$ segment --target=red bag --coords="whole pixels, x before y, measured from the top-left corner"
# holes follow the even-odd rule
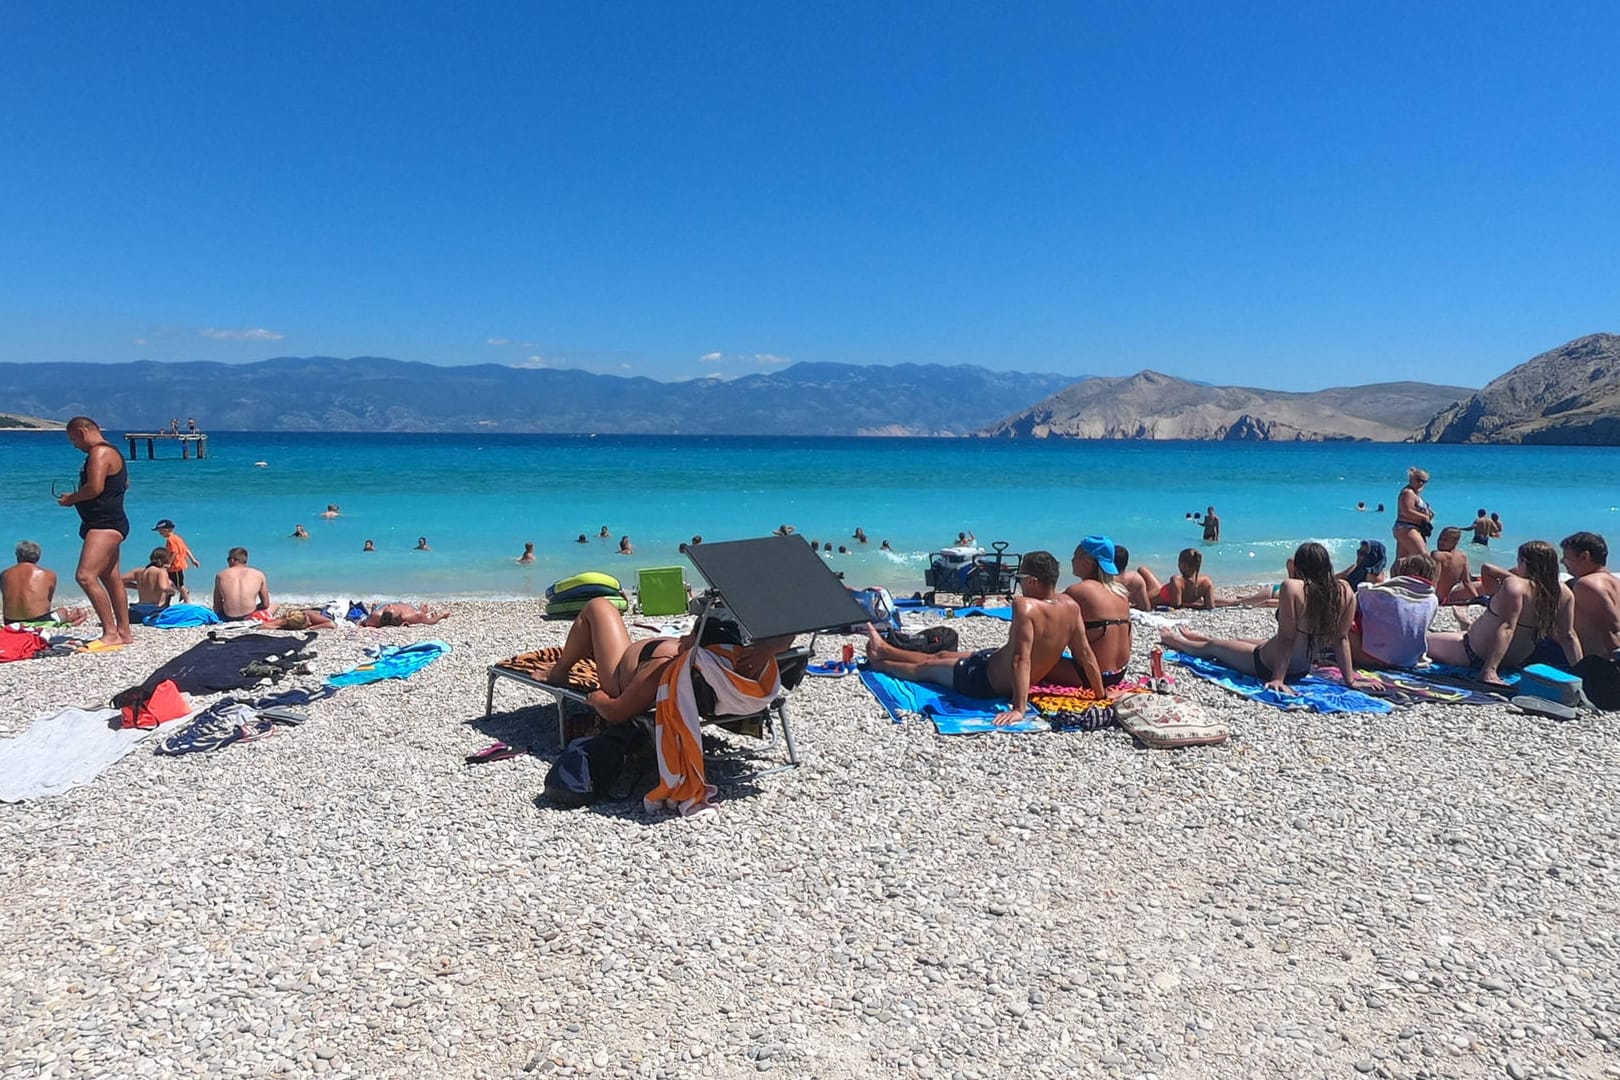
[[[36,631],[0,626],[0,662],[5,662],[29,659],[39,652],[49,647],[47,640]]]
[[[187,716],[192,710],[187,698],[181,693],[173,680],[165,680],[156,685],[138,712],[131,706],[125,706],[122,710],[121,728],[137,728],[146,729],[155,728],[165,722]]]

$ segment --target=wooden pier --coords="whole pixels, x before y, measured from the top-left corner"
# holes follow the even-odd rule
[[[177,433],[165,431],[157,432],[127,432],[124,436],[129,445],[128,460],[138,460],[137,443],[145,439],[147,460],[155,459],[155,444],[157,440],[178,441],[182,450],[182,459],[190,459],[191,449],[195,444],[195,457],[200,460],[206,457],[207,441],[208,435],[200,432],[187,432]]]

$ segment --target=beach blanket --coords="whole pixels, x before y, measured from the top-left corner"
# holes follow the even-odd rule
[[[1268,689],[1257,677],[1237,672],[1214,661],[1166,650],[1163,658],[1185,667],[1194,674],[1249,699],[1284,710],[1309,710],[1324,713],[1391,713],[1395,707],[1390,702],[1344,686],[1341,681],[1331,681],[1313,673],[1288,683],[1294,694],[1284,694]]]
[[[522,653],[498,662],[495,666],[514,671],[544,682],[563,653],[562,648],[554,646]],[[568,682],[572,688],[582,690],[594,690],[600,686],[595,660],[583,659],[574,663],[569,674]]]
[[[998,713],[1011,710],[1011,699],[982,699],[965,697],[945,688],[903,680],[863,667],[858,673],[862,682],[889,714],[894,723],[901,723],[909,716],[919,716],[932,722],[940,735],[955,735],[987,732],[1010,733],[1044,732],[1051,729],[1047,721],[1027,714],[1025,720],[1013,725],[997,726],[993,722]]]
[[[700,726],[702,718],[697,704],[693,676],[694,668],[714,695],[716,716],[748,716],[767,708],[782,692],[780,674],[774,658],[768,659],[757,681],[736,673],[734,665],[743,647],[730,645],[711,645],[687,650],[668,665],[660,679],[655,706],[654,746],[660,780],[644,799],[646,810],[676,809],[684,818],[707,808],[717,789],[707,783]]]
[[[145,625],[160,628],[184,628],[220,624],[223,620],[211,609],[202,605],[190,604],[176,604],[161,609],[140,621]]]
[[[151,730],[118,728],[113,724],[120,717],[117,710],[108,709],[89,711],[70,708],[34,721],[27,731],[15,738],[0,741],[0,802],[15,802],[57,795],[90,782],[149,735]]]
[[[955,617],[983,616],[1010,622],[1012,618],[1012,606],[987,607],[977,606],[947,608],[943,606],[923,604],[919,601],[896,601],[896,607],[899,612],[920,614],[936,618],[949,617],[953,612]]]
[[[1107,691],[1107,697],[1096,698],[1088,688],[1057,686],[1035,686],[1030,690],[1030,706],[1039,712],[1054,731],[1094,731],[1117,725],[1117,720],[1112,707],[1120,698],[1151,692],[1151,681],[1145,675],[1124,680]]]
[[[372,658],[344,672],[329,676],[325,683],[332,687],[362,685],[382,680],[407,678],[451,651],[451,647],[445,641],[430,639],[404,646],[382,645],[369,647],[366,653]]]
[[[1377,683],[1379,688],[1365,692],[1401,705],[1424,703],[1436,703],[1470,705],[1500,704],[1503,700],[1501,696],[1452,681],[1440,681],[1414,670],[1358,669],[1357,675]],[[1318,673],[1329,679],[1340,679],[1340,671],[1335,665],[1317,668]]]
[[[315,655],[307,651],[317,636],[313,631],[299,637],[254,633],[228,638],[208,638],[162,665],[141,683],[116,695],[112,703],[119,707],[133,707],[138,711],[159,683],[172,679],[178,690],[188,694],[208,694],[252,687],[266,678],[276,681]]]

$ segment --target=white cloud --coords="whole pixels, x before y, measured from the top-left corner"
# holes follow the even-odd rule
[[[133,343],[139,346],[145,346],[149,345],[149,340],[146,338],[136,338]]]
[[[520,361],[513,362],[507,366],[522,369],[536,369],[549,367],[550,363],[545,357],[539,354],[533,354]]]
[[[285,335],[268,329],[260,328],[210,328],[200,329],[199,334],[214,340],[225,341],[276,341],[283,340]]]
[[[512,344],[511,340],[506,338],[495,338],[488,338],[486,343],[491,346],[504,346]]]
[[[714,350],[699,357],[698,362],[708,364],[745,363],[770,366],[789,364],[792,358],[769,353],[741,354],[726,354]]]

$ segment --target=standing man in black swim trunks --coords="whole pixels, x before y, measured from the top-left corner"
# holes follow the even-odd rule
[[[997,726],[1019,723],[1026,715],[1030,687],[1043,681],[1078,686],[1077,673],[1099,699],[1106,695],[1102,675],[1083,627],[1080,608],[1072,598],[1056,590],[1061,570],[1054,555],[1040,550],[1024,555],[1021,566],[1023,594],[1012,599],[1013,617],[1008,642],[999,649],[985,649],[974,653],[944,652],[930,655],[902,650],[881,640],[869,624],[867,658],[872,669],[905,679],[947,687],[965,696],[985,699],[1011,697],[1012,710],[996,715]],[[1066,646],[1074,656],[1072,661],[1062,655]]]
[[[66,433],[73,445],[88,456],[80,470],[80,488],[57,499],[60,506],[74,506],[81,518],[79,533],[83,544],[75,578],[92,605],[103,627],[103,636],[91,648],[110,649],[134,642],[128,611],[128,600],[119,565],[120,547],[131,528],[124,510],[124,498],[129,480],[123,454],[105,439],[96,422],[80,415],[68,421]]]

